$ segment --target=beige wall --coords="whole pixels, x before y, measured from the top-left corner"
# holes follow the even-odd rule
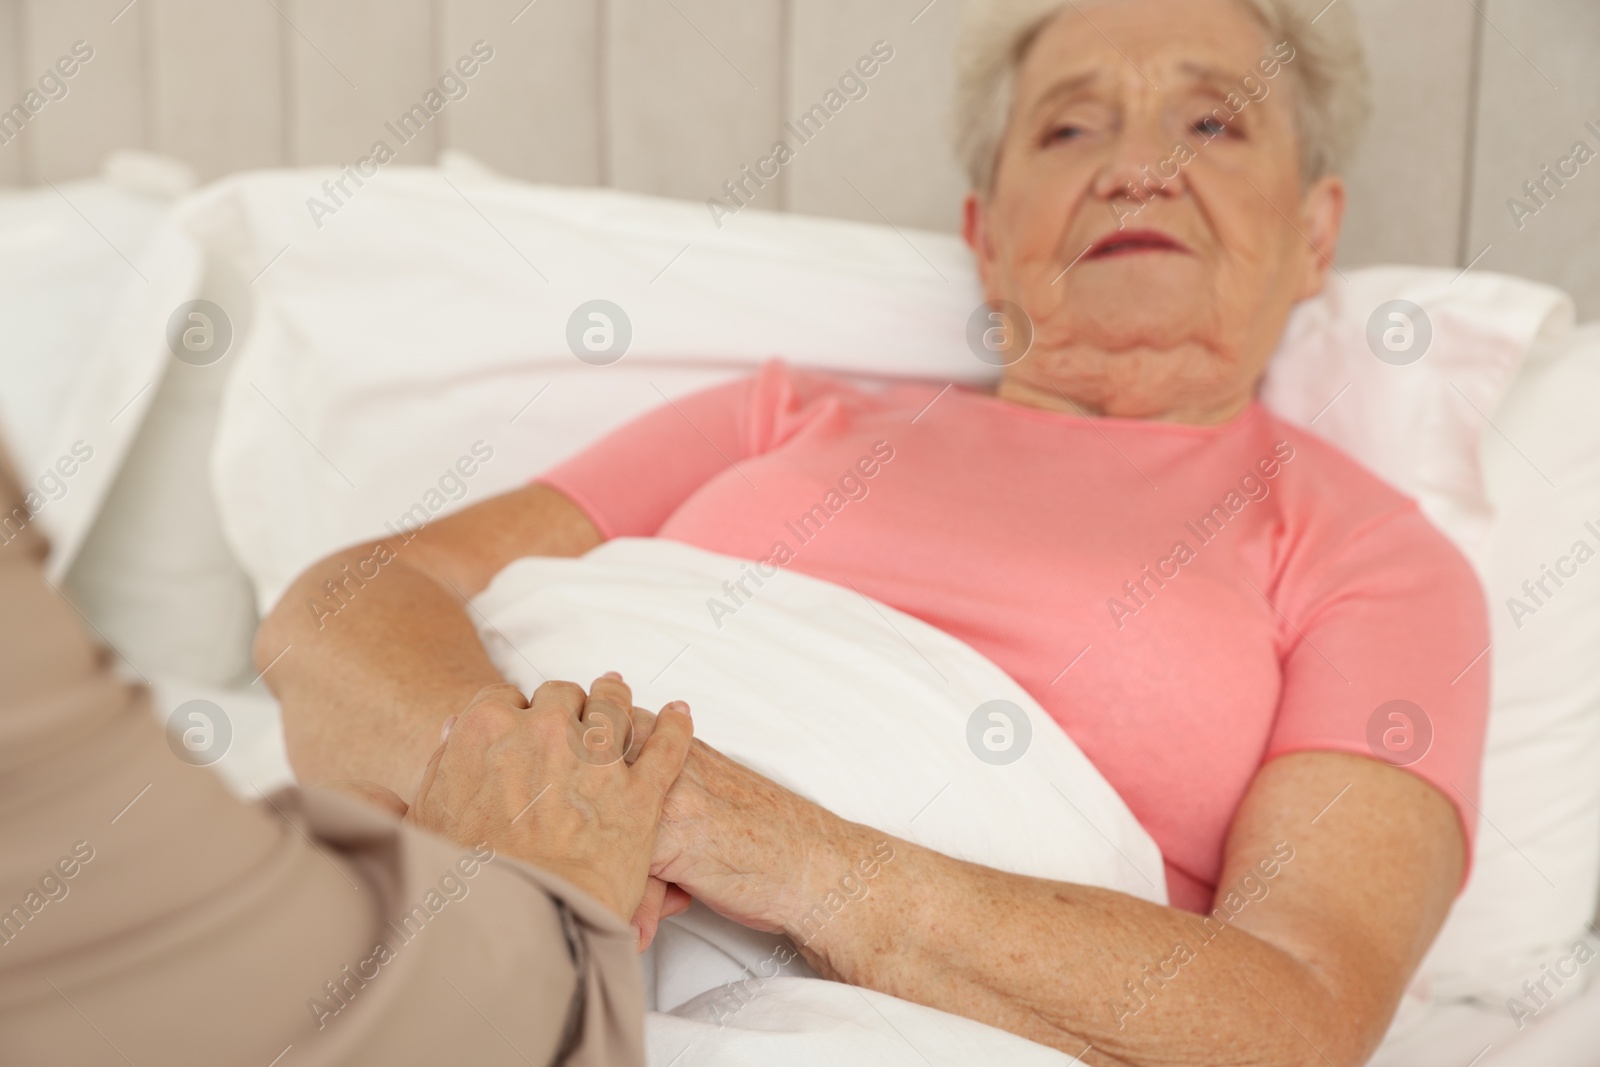
[[[1595,0],[1488,0],[1487,9],[1494,28],[1486,28],[1481,56],[1482,84],[1473,161],[1473,191],[1467,241],[1469,258],[1488,248],[1480,267],[1522,275],[1569,288],[1578,296],[1583,318],[1600,318],[1600,158],[1578,169],[1577,178],[1551,180],[1544,177],[1543,167],[1557,168],[1580,140],[1600,154],[1600,3]],[[1545,180],[1542,205],[1523,192],[1524,182]],[[1536,214],[1514,213],[1508,203],[1515,197]]]
[[[246,167],[353,161],[477,39],[493,45],[496,57],[470,81],[468,97],[450,104],[402,151],[405,162],[428,163],[441,146],[465,149],[502,171],[532,180],[620,187],[702,201],[768,152],[784,121],[810,108],[849,65],[883,39],[895,49],[864,100],[853,102],[756,197],[760,206],[938,229],[955,228],[963,181],[946,148],[945,107],[959,0],[632,0],[431,0],[135,0],[0,0],[0,99],[9,104],[77,39],[92,43],[96,56],[0,155],[0,183],[32,183],[91,174],[109,150],[138,146],[185,159],[207,180]],[[1600,4],[1592,0],[1338,0],[1357,6],[1368,42],[1379,104],[1375,124],[1351,174],[1352,203],[1342,261],[1477,266],[1540,278],[1575,292],[1585,318],[1600,315],[1600,161],[1583,169],[1518,228],[1505,202],[1583,139],[1600,151],[1600,72]]]

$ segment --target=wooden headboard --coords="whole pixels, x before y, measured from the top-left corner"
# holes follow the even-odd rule
[[[757,206],[939,229],[954,229],[964,182],[947,146],[946,107],[960,0],[0,0],[0,108],[21,100],[81,39],[94,53],[0,148],[0,184],[31,184],[92,174],[111,149],[142,148],[185,160],[205,180],[246,168],[354,162],[396,122],[483,40],[494,56],[458,79],[466,95],[449,100],[399,150],[404,163],[428,163],[442,147],[460,148],[511,175],[548,183],[598,184],[704,201],[766,156],[783,131],[880,40],[894,50],[859,100],[853,100],[752,196]],[[1376,78],[1377,117],[1350,178],[1354,198],[1342,258],[1345,263],[1401,262],[1506,271],[1558,284],[1577,295],[1583,317],[1600,316],[1600,158],[1557,183],[1551,179],[1581,140],[1600,155],[1600,5],[1594,0],[1335,0],[1358,8]]]

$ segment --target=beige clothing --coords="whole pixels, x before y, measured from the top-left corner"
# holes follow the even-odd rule
[[[642,1064],[642,987],[633,931],[575,888],[528,865],[453,845],[335,794],[291,789],[250,806],[235,801],[212,772],[178,760],[151,713],[147,691],[114,679],[105,654],[86,637],[87,624],[40,573],[46,545],[30,526],[0,526],[0,1063],[26,1065],[243,1065],[289,1067],[317,1064],[549,1064],[570,1036],[570,1065]],[[26,518],[15,476],[0,452],[0,517]]]

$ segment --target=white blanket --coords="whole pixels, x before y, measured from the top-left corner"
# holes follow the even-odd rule
[[[623,539],[607,543],[580,560],[526,558],[509,565],[476,601],[475,619],[497,667],[528,692],[545,679],[590,680],[607,670],[622,671],[641,705],[655,709],[677,697],[692,704],[697,735],[733,757],[843,816],[950,855],[1013,872],[1110,888],[1160,903],[1167,902],[1160,851],[1105,779],[1027,693],[995,665],[956,638],[849,589],[789,572],[733,585],[754,569],[742,561],[667,541]],[[887,1064],[1062,1063],[1060,1053],[972,1021],[876,993],[818,979],[799,959],[787,963],[784,939],[745,930],[698,907],[666,923],[645,962],[654,1011],[646,1024],[651,1062],[657,1067],[720,1064]],[[841,895],[827,905],[847,922],[849,905]]]

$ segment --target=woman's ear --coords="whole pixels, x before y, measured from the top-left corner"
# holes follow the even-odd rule
[[[1337,251],[1347,199],[1346,185],[1337,175],[1328,175],[1314,182],[1304,196],[1301,210],[1303,233],[1315,251],[1307,257],[1304,276],[1297,299],[1304,300],[1323,292],[1328,271],[1332,268]]]
[[[975,192],[969,192],[964,200],[962,236],[973,253],[982,259],[988,242],[987,223],[982,202]]]
[[[964,202],[962,236],[973,253],[984,293],[992,293],[990,282],[995,251],[988,223],[987,204],[976,192],[969,192]]]

